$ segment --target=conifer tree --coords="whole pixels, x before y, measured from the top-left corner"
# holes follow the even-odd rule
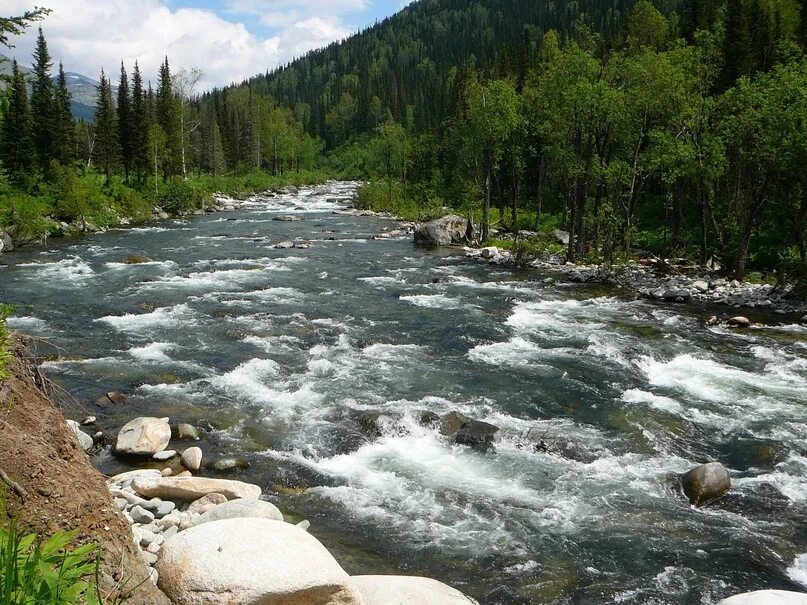
[[[34,77],[31,93],[31,103],[34,145],[37,159],[40,169],[47,170],[51,160],[55,158],[56,140],[55,132],[56,128],[56,115],[54,99],[53,82],[51,76],[52,63],[45,38],[40,26],[34,53]]]
[[[15,59],[13,60],[7,111],[2,122],[2,127],[0,141],[0,159],[11,183],[21,187],[28,181],[35,164],[35,151],[33,146],[31,116],[27,93],[27,85]]]
[[[178,175],[181,171],[182,137],[180,115],[180,104],[174,92],[170,69],[167,56],[160,69],[155,101],[156,120],[163,132],[165,139],[165,147],[166,157],[163,166],[164,176]]]
[[[746,2],[742,0],[728,0],[726,4],[725,33],[723,55],[724,63],[720,79],[720,85],[723,90],[730,88],[739,77],[751,73],[753,69],[753,44],[749,12]]]
[[[148,146],[149,115],[147,98],[143,86],[143,82],[138,63],[136,61],[132,77],[131,129],[132,151],[132,167],[141,183],[148,172],[149,161]]]
[[[112,97],[111,85],[103,70],[101,72],[94,118],[95,126],[95,143],[93,151],[96,162],[103,170],[107,182],[109,182],[112,172],[118,163],[119,153],[117,122]]]
[[[54,151],[55,157],[64,167],[72,164],[76,158],[76,135],[75,122],[71,110],[71,95],[67,86],[67,81],[63,66],[60,61],[54,97],[56,147]]]
[[[128,76],[125,67],[122,61],[117,98],[117,121],[120,155],[121,163],[123,167],[126,181],[128,182],[134,161],[134,129],[132,109],[132,100],[129,89]]]

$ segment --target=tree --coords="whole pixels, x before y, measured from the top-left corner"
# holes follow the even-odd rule
[[[482,241],[489,239],[490,231],[490,209],[494,174],[498,168],[504,152],[504,145],[519,123],[519,99],[514,87],[509,83],[499,79],[483,85],[474,79],[468,84],[463,126],[466,130],[465,150],[468,164],[475,167],[475,171],[481,178],[481,188],[483,199]]]
[[[186,161],[186,147],[188,137],[199,127],[200,123],[198,120],[190,120],[188,114],[190,104],[196,96],[197,92],[197,87],[203,76],[203,72],[196,68],[191,68],[190,70],[182,69],[173,77],[173,86],[180,105],[179,110],[181,141],[181,158],[182,172],[183,176],[187,176]]]
[[[94,116],[95,130],[95,139],[93,153],[97,163],[102,167],[107,183],[109,182],[112,172],[119,162],[119,150],[117,121],[114,108],[111,85],[102,69],[100,76],[97,99]]]
[[[14,48],[10,41],[10,37],[20,35],[34,22],[39,21],[49,14],[52,10],[44,8],[37,8],[27,11],[22,16],[5,17],[0,17],[0,45],[9,48]]]
[[[625,37],[625,44],[628,49],[634,52],[644,49],[662,50],[667,46],[670,36],[670,30],[669,23],[662,13],[657,10],[649,0],[639,0],[634,6],[625,23],[624,29]]]
[[[148,143],[148,134],[150,126],[150,118],[147,98],[143,86],[143,82],[138,63],[136,61],[132,77],[131,126],[131,140],[132,166],[138,178],[142,182],[146,177],[150,167]]]
[[[175,93],[172,77],[167,57],[160,68],[158,83],[155,100],[155,116],[156,122],[160,127],[164,136],[165,154],[165,160],[163,164],[163,173],[165,177],[178,174],[182,171],[183,137],[181,126],[181,105]]]
[[[121,67],[117,98],[117,120],[118,138],[121,162],[124,170],[125,178],[128,182],[130,174],[134,167],[136,150],[135,145],[135,118],[132,107],[132,97],[130,93],[128,76],[123,61]]]
[[[726,6],[725,29],[723,48],[723,67],[720,79],[720,86],[723,91],[730,88],[740,76],[750,74],[753,69],[753,53],[752,26],[746,0],[727,0]],[[759,26],[764,24],[753,24]]]
[[[407,167],[410,160],[410,142],[406,131],[403,126],[393,120],[388,120],[377,127],[374,145],[378,154],[381,158],[388,183],[388,200],[392,202],[393,178],[401,178],[406,187]]]
[[[33,131],[33,139],[39,168],[44,172],[48,169],[51,160],[55,158],[54,151],[57,147],[56,126],[57,113],[54,98],[53,83],[51,75],[52,62],[41,26],[40,26],[34,53],[34,76],[31,92],[31,104]]]
[[[22,187],[27,183],[34,168],[36,155],[33,143],[31,117],[27,94],[27,85],[16,61],[13,59],[8,108],[1,124],[2,128],[2,136],[0,148],[0,157],[10,182]]]
[[[60,61],[54,97],[56,145],[54,151],[54,158],[64,166],[72,165],[76,157],[76,135],[75,122],[71,109],[71,95],[67,86],[67,81],[63,66]]]

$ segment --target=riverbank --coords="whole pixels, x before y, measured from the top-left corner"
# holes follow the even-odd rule
[[[235,202],[246,200],[257,194],[294,193],[298,187],[324,183],[328,177],[322,172],[306,171],[274,176],[260,170],[240,176],[190,176],[184,180],[178,178],[164,183],[156,190],[134,188],[115,176],[110,183],[104,183],[101,175],[89,174],[70,181],[69,192],[62,191],[64,187],[45,188],[34,196],[13,190],[0,195],[0,254],[31,244],[42,245],[52,239],[60,239],[101,232],[109,229],[148,225],[152,221],[235,208]]]
[[[535,258],[525,258],[505,249],[494,247],[465,248],[465,255],[480,262],[541,270],[574,283],[603,284],[615,285],[627,289],[644,298],[668,302],[707,305],[724,305],[734,309],[765,310],[784,315],[802,314],[807,312],[807,301],[793,298],[790,287],[778,288],[771,284],[757,284],[739,281],[724,277],[719,272],[696,266],[667,266],[660,268],[659,263],[634,261],[620,266],[566,264],[563,254],[542,254]],[[807,315],[800,318],[803,323],[807,323]]]

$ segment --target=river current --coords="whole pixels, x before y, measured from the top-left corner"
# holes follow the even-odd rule
[[[429,574],[477,598],[481,603],[632,604],[709,604],[733,593],[760,588],[807,589],[807,330],[794,324],[744,331],[699,327],[697,309],[638,300],[621,291],[546,280],[548,275],[474,263],[456,252],[414,248],[410,238],[371,240],[396,223],[382,218],[346,215],[332,198],[352,193],[354,184],[334,183],[294,195],[257,199],[238,211],[161,222],[23,250],[0,258],[0,300],[18,305],[12,327],[51,340],[69,357],[44,364],[48,374],[74,394],[111,434],[135,415],[162,416],[207,427],[200,445],[207,456],[242,455],[250,467],[222,476],[258,483],[290,520],[310,519],[312,530],[350,573]],[[500,427],[494,452],[481,453],[451,442],[418,420],[424,410],[442,414],[453,410]],[[677,476],[698,463],[719,460],[732,471],[732,492],[712,506],[694,510],[679,491]],[[367,436],[356,421],[364,411],[383,411],[379,436]],[[106,473],[128,469],[105,450],[93,460]],[[97,396],[115,389],[129,395],[121,406],[95,404]],[[275,243],[298,238],[312,243],[310,248],[275,249]],[[153,260],[140,265],[120,262],[135,253]],[[273,221],[278,214],[295,215],[299,222]]]

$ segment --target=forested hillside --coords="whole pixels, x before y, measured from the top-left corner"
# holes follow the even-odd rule
[[[618,262],[642,251],[703,261],[714,257],[740,280],[753,268],[787,279],[804,278],[806,265],[807,181],[803,167],[807,158],[807,68],[804,56],[807,13],[801,0],[730,0],[533,2],[529,0],[421,0],[373,28],[229,90],[216,91],[202,100],[202,107],[215,106],[224,133],[221,110],[235,94],[275,99],[310,134],[327,142],[330,169],[365,178],[383,177],[385,182],[365,187],[362,197],[367,204],[416,215],[447,205],[481,214],[483,240],[488,238],[492,220],[498,228],[567,229],[572,235],[566,256],[571,260]]]

